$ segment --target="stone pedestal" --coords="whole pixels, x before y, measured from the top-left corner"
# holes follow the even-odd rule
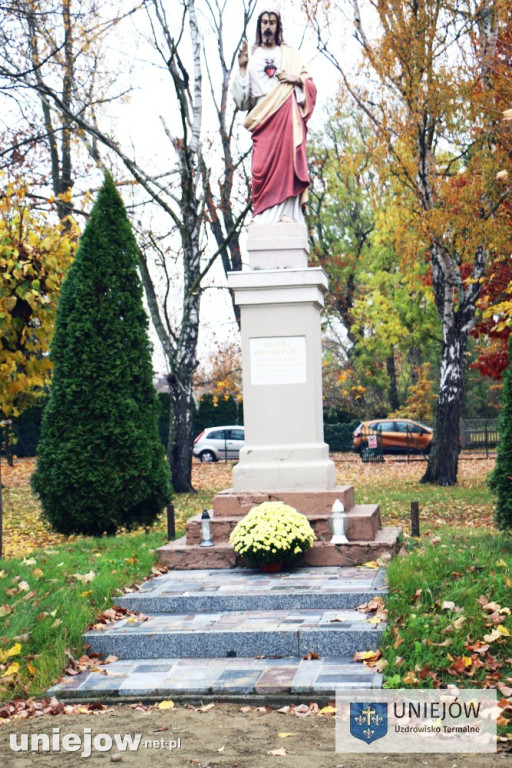
[[[299,224],[251,225],[248,242],[250,270],[228,274],[228,281],[241,312],[244,418],[246,441],[233,472],[233,487],[235,491],[325,490],[335,487],[335,470],[323,438],[321,312],[327,287],[327,278],[322,268],[306,268],[308,248],[306,228]]]
[[[283,501],[307,516],[316,536],[313,548],[294,563],[294,567],[315,566],[354,565],[390,556],[396,550],[399,528],[381,528],[379,505],[355,505],[353,486],[335,486],[335,467],[323,438],[321,313],[328,281],[322,268],[307,268],[308,245],[306,228],[302,225],[281,223],[272,225],[252,225],[249,229],[249,269],[229,274],[228,281],[241,312],[245,445],[233,470],[233,487],[217,494],[210,515],[214,547],[201,547],[201,514],[188,520],[186,538],[171,542],[158,550],[160,561],[172,569],[225,569],[244,565],[229,542],[230,534],[236,525],[253,507],[266,501]],[[333,504],[339,498],[348,514],[347,543],[333,544],[329,524]]]

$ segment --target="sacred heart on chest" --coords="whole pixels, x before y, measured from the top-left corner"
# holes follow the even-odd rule
[[[271,59],[266,59],[266,63],[264,69],[265,74],[270,78],[272,78],[275,76],[277,69],[275,62]]]

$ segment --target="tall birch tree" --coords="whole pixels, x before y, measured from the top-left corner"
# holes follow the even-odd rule
[[[167,362],[172,414],[168,450],[174,487],[177,492],[191,491],[193,377],[197,362],[200,304],[206,276],[220,255],[225,271],[241,267],[238,234],[248,208],[248,194],[243,191],[235,201],[234,172],[244,156],[235,147],[235,117],[229,106],[228,84],[239,46],[255,7],[257,0],[244,0],[236,9],[242,15],[237,37],[229,37],[222,24],[233,7],[229,0],[147,0],[132,18],[136,29],[152,47],[155,76],[162,82],[159,104],[163,144],[157,164],[120,137],[100,110],[92,110],[67,99],[64,89],[54,81],[41,79],[31,65],[25,72],[5,61],[0,74],[36,94],[67,129],[83,140],[95,162],[105,167],[117,166],[115,175],[134,188],[134,211],[143,210],[139,223],[145,231],[140,252],[140,269],[150,313]],[[216,135],[213,120],[204,121],[205,110],[210,108],[212,94],[218,128]],[[152,208],[154,226],[144,224]],[[48,50],[48,56],[54,61],[58,52]]]

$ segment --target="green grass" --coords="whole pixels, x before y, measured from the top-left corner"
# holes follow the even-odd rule
[[[432,687],[448,683],[455,683],[464,687],[495,685],[512,674],[511,644],[512,628],[512,537],[491,532],[479,532],[457,529],[444,529],[442,535],[423,542],[409,539],[410,552],[394,559],[388,567],[389,594],[385,604],[388,610],[388,625],[381,648],[387,665],[384,671],[385,684],[389,687]],[[481,597],[500,606],[494,613],[482,607]],[[493,631],[502,633],[497,639],[486,641]]]
[[[9,658],[2,658],[3,663],[0,672],[0,694],[3,699],[23,695],[41,696],[51,684],[55,683],[67,663],[66,650],[78,658],[82,653],[82,634],[101,612],[113,604],[119,591],[149,575],[156,559],[156,548],[165,542],[165,536],[159,532],[111,537],[82,539],[34,553],[26,558],[0,561],[0,586],[3,604],[0,615],[0,649],[6,651],[20,644],[21,650]],[[18,664],[20,668],[4,675],[11,664]]]

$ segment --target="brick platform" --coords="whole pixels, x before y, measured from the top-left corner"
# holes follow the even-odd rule
[[[316,535],[316,540],[311,550],[293,564],[299,566],[345,566],[361,564],[395,552],[400,528],[381,528],[379,505],[355,505],[353,486],[338,486],[330,490],[309,491],[255,492],[242,492],[229,489],[218,493],[213,500],[213,507],[210,512],[212,536],[215,546],[208,548],[201,547],[201,516],[197,515],[187,521],[185,537],[165,545],[158,550],[160,561],[171,569],[225,569],[246,565],[236,554],[229,542],[229,537],[236,524],[255,506],[268,501],[281,501],[292,506],[307,517]],[[336,498],[341,500],[348,515],[347,545],[332,545],[328,521]]]

